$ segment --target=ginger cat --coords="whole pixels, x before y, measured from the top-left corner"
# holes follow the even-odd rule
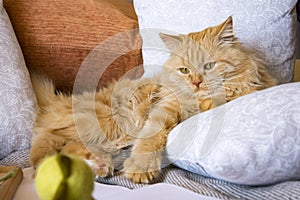
[[[43,158],[59,152],[73,154],[88,160],[97,175],[102,176],[112,175],[114,170],[112,156],[118,154],[121,149],[132,145],[131,154],[123,164],[124,175],[135,182],[149,183],[157,176],[161,167],[162,155],[169,132],[182,121],[194,115],[230,101],[247,94],[275,85],[276,81],[268,73],[263,62],[257,57],[255,53],[243,47],[235,37],[233,33],[232,17],[229,17],[226,21],[215,27],[211,27],[199,32],[176,36],[161,34],[159,35],[171,52],[169,60],[165,63],[163,72],[154,78],[134,80],[123,79],[112,83],[107,87],[103,88],[96,92],[85,92],[81,94],[67,95],[61,93],[55,94],[55,87],[49,80],[33,78],[33,85],[36,92],[40,109],[37,115],[34,129],[35,135],[32,145],[30,158],[35,168]]]

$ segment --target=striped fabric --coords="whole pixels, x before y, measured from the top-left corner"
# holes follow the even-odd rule
[[[155,183],[163,182],[180,186],[200,194],[221,199],[242,199],[257,200],[261,199],[266,200],[289,200],[300,199],[300,181],[288,181],[272,185],[261,187],[246,186],[234,184],[223,181],[205,177],[183,170],[173,166],[168,166],[162,170],[159,176],[154,182]],[[22,167],[22,168],[30,166],[29,161],[29,149],[28,150],[15,152],[0,161],[0,165],[16,165]],[[103,183],[113,185],[118,185],[133,189],[144,187],[148,186],[144,184],[135,184],[125,178],[117,173],[115,176],[107,178],[97,178],[97,181]]]
[[[210,178],[204,177],[172,166],[163,169],[159,177],[155,181],[156,183],[161,182],[177,185],[203,195],[223,199],[251,199],[255,200],[259,199],[268,200],[266,199],[275,200],[287,200],[300,199],[300,181],[289,181],[273,185],[261,187],[246,186],[234,184]],[[116,185],[120,185],[129,188],[133,189],[143,187],[147,185],[143,184],[135,184],[120,175],[116,174],[118,175],[108,178],[98,178],[97,181],[102,183]]]
[[[12,166],[10,165],[17,166],[23,168],[29,167],[30,166],[29,159],[29,150],[21,150],[12,153],[6,157],[4,159],[0,160],[0,165],[1,165]]]

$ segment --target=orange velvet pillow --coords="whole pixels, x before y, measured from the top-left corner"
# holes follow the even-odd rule
[[[83,62],[93,49],[97,47],[101,55],[97,55],[96,63],[91,64],[85,76],[86,78],[86,87],[88,87],[90,81],[95,79],[99,80],[99,86],[105,84],[113,79],[118,79],[123,76],[126,72],[131,71],[130,76],[133,78],[140,77],[143,72],[142,66],[141,41],[137,30],[128,32],[128,30],[137,29],[138,27],[137,19],[133,17],[135,13],[125,14],[119,8],[105,0],[15,0],[4,0],[4,6],[8,13],[14,28],[25,58],[27,66],[30,71],[46,75],[55,81],[56,86],[61,90],[72,91],[74,82],[79,69]],[[100,69],[104,71],[100,80],[99,73],[94,72]],[[121,53],[120,49],[126,49],[126,51]],[[104,67],[103,63],[109,63]],[[133,5],[128,3],[128,7]],[[107,45],[107,38],[109,42]]]

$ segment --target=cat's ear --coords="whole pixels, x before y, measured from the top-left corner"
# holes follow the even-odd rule
[[[221,45],[229,46],[233,44],[237,41],[237,39],[234,35],[233,30],[233,21],[231,16],[229,17],[228,17],[226,21],[225,21],[217,27],[218,29],[217,37],[218,41],[218,44]]]
[[[179,36],[170,35],[162,33],[159,33],[159,35],[162,40],[166,46],[169,50],[173,50],[177,48],[180,44],[182,42],[182,38]]]

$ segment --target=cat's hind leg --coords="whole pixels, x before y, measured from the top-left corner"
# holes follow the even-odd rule
[[[36,135],[33,140],[32,145],[30,152],[30,161],[35,169],[41,161],[45,158],[49,156],[53,155],[59,152],[66,143],[67,142],[66,138],[48,133],[42,133]]]
[[[96,175],[101,177],[105,177],[113,175],[114,169],[114,168],[111,155],[107,153],[97,150],[99,151],[92,151],[92,148],[88,148],[81,142],[72,141],[68,141],[64,147],[62,148],[61,153],[74,155],[79,157],[85,160],[87,163],[93,170]]]
[[[48,133],[42,133],[44,134],[39,134],[34,138],[32,146],[30,152],[30,161],[35,169],[40,164],[43,159],[47,157],[58,153],[69,154],[78,157],[87,161],[87,162],[94,171],[96,175],[103,177],[108,176],[113,174],[114,169],[111,157],[112,156],[105,153],[99,152],[95,153],[91,153],[81,142],[79,142],[68,140],[64,137]]]

